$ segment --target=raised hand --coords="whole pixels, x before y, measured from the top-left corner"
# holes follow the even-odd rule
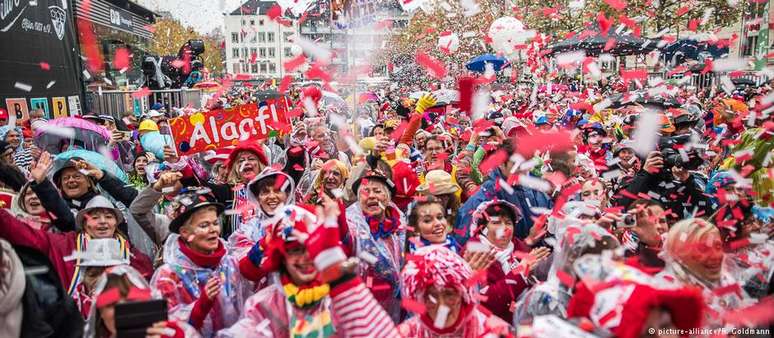
[[[31,168],[30,173],[31,177],[39,184],[43,182],[52,167],[53,162],[51,155],[47,152],[43,152],[33,167]]]

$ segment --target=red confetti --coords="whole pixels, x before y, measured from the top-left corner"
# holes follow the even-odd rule
[[[40,67],[42,70],[46,70],[46,71],[50,70],[50,65],[48,63],[44,62],[40,62]]]
[[[426,70],[432,76],[438,79],[443,79],[446,75],[446,70],[443,63],[428,55],[422,52],[418,52],[416,55],[416,62]]]
[[[87,67],[90,72],[95,73],[100,72],[105,64],[95,35],[91,23],[83,19],[77,19],[78,31],[80,35],[84,53],[87,59]]]
[[[408,299],[403,299],[401,302],[401,306],[408,311],[420,315],[424,314],[426,310],[425,304],[414,300]]]
[[[132,97],[136,99],[140,99],[149,96],[151,93],[150,89],[147,87],[142,87],[141,89],[137,91],[132,94]]]
[[[563,269],[557,269],[556,272],[558,278],[560,282],[564,285],[568,287],[570,287],[574,286],[575,278],[562,270]]]
[[[284,63],[283,66],[286,72],[292,72],[306,62],[306,57],[302,54],[301,54],[296,57]]]
[[[131,53],[129,49],[125,48],[118,48],[115,52],[113,66],[114,64],[114,68],[118,70],[127,69],[130,67],[130,55]]]
[[[625,1],[623,0],[605,0],[605,4],[606,3],[611,7],[619,11],[623,10],[627,5]]]
[[[508,154],[503,150],[498,150],[497,152],[489,156],[483,161],[480,163],[479,168],[482,173],[487,175],[494,169],[498,167],[508,159]]]
[[[289,87],[293,79],[293,77],[289,75],[285,75],[287,76],[284,76],[280,83],[278,90],[281,94],[285,94],[285,93]]]
[[[680,8],[676,11],[676,17],[679,17],[685,14],[691,9],[687,5]]]

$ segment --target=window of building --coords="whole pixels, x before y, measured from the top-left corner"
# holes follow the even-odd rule
[[[284,56],[287,57],[292,57],[292,51],[290,47],[285,47],[284,50]]]
[[[251,73],[258,73],[258,65],[256,64],[251,64]]]
[[[283,38],[285,42],[290,42],[290,37],[294,34],[291,32],[284,32],[283,34]]]
[[[266,48],[260,48],[259,51],[259,57],[264,58],[266,58]]]
[[[233,73],[239,73],[239,70],[240,68],[238,63],[234,63],[232,66]]]
[[[265,32],[260,32],[256,35],[258,35],[258,42],[261,43],[267,42],[266,41],[266,36]]]
[[[260,64],[260,73],[262,73],[262,74],[267,72],[267,65],[265,63],[261,63],[263,64]]]
[[[235,58],[239,58],[239,49],[237,48],[233,48],[232,51],[232,57]]]
[[[273,32],[268,32],[268,42],[274,42],[275,40],[275,33]]]
[[[271,73],[275,73],[276,71],[276,65],[273,63],[269,63],[268,66],[268,71]]]
[[[248,50],[248,48],[246,47],[244,48],[242,48],[242,57],[249,57]]]
[[[256,43],[256,34],[252,34],[250,39],[250,43]]]
[[[262,26],[264,25],[264,19],[259,19],[259,25]]]
[[[246,25],[246,22],[243,18],[241,21],[241,25],[244,26]]]
[[[237,32],[231,34],[232,39],[232,43],[239,43],[239,33],[235,33]]]
[[[268,48],[268,57],[270,58],[274,58],[275,56],[275,48],[271,47],[273,48]]]
[[[253,19],[250,20],[250,25],[253,26],[255,26],[255,20]]]
[[[255,55],[257,56],[257,48],[254,47],[250,49],[250,53],[249,57],[252,58],[254,54]]]
[[[751,56],[755,54],[756,49],[758,42],[758,37],[756,36],[748,36],[744,44],[742,56]]]
[[[248,64],[244,63],[242,63],[242,71],[243,73],[247,73],[248,71]]]

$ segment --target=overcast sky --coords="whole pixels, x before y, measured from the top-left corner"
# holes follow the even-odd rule
[[[150,9],[156,11],[170,11],[174,17],[178,19],[186,25],[192,26],[198,31],[202,33],[206,33],[217,27],[223,27],[223,12],[230,12],[239,7],[240,4],[247,0],[133,0],[133,1]]]

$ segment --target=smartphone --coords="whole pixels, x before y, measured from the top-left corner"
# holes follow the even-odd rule
[[[157,322],[166,321],[168,317],[167,301],[164,299],[155,299],[147,301],[119,303],[115,307],[115,327],[117,332],[117,338],[145,338],[147,329]]]
[[[132,131],[119,131],[121,134],[121,140],[124,141],[129,141],[132,139],[133,133]]]
[[[180,157],[177,151],[172,133],[171,128],[167,123],[159,127],[159,132],[162,136],[164,140],[165,144],[174,150],[176,155],[176,156]]]

